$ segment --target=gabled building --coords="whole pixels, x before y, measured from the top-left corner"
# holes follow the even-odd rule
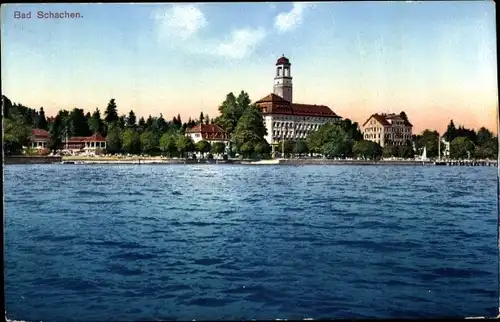
[[[186,130],[186,135],[190,137],[194,143],[196,143],[202,140],[205,140],[212,144],[212,143],[221,142],[227,145],[229,144],[229,135],[221,128],[215,124],[199,124]]]
[[[94,152],[97,150],[101,150],[106,149],[106,139],[98,133],[87,137],[71,137],[67,139],[63,139],[61,146],[62,150],[70,150],[73,152]]]
[[[395,145],[400,146],[405,144],[410,141],[411,141],[413,125],[409,121],[405,113],[401,112],[400,114],[393,114],[395,113],[387,114],[383,113],[379,114],[372,114],[361,127],[364,139],[375,142],[381,145],[382,147],[386,145]]]
[[[30,138],[30,146],[31,148],[40,149],[44,149],[48,147],[48,145],[50,138],[49,132],[43,129],[32,129],[32,132]]]
[[[341,120],[341,117],[334,113],[328,106],[322,105],[293,103],[293,88],[291,72],[291,65],[289,59],[283,56],[276,61],[276,75],[274,79],[274,92],[257,101],[256,104],[262,112],[267,132],[266,141],[273,146],[273,150],[277,143],[284,140],[290,140],[305,139],[309,133],[316,130],[322,125],[328,122],[335,122]]]

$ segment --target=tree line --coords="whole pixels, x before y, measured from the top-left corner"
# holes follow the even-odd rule
[[[271,154],[271,147],[265,139],[267,132],[261,111],[251,100],[247,92],[241,91],[237,96],[231,91],[218,108],[219,115],[212,119],[202,112],[197,120],[189,118],[187,122],[182,122],[180,115],[167,122],[160,113],[159,117],[137,118],[133,110],[126,115],[119,116],[115,99],[110,100],[102,116],[98,107],[92,112],[84,113],[83,109],[60,110],[52,121],[48,120],[43,109],[36,110],[11,101],[2,95],[4,119],[4,150],[6,154],[16,154],[21,152],[21,148],[28,144],[32,128],[46,129],[50,134],[49,150],[55,151],[59,148],[65,136],[88,136],[99,132],[106,140],[108,153],[128,153],[133,154],[144,153],[183,157],[189,152],[199,152],[203,154],[223,154],[227,152],[232,156],[237,153],[246,158],[269,158]],[[437,131],[428,129],[417,135],[401,146],[389,145],[382,147],[375,142],[364,140],[357,123],[347,119],[334,123],[327,123],[319,127],[317,131],[310,133],[305,140],[285,140],[279,143],[276,149],[278,153],[285,152],[285,156],[312,154],[321,154],[328,158],[351,158],[378,159],[382,157],[391,157],[412,158],[423,153],[424,146],[428,157],[433,158],[438,156],[439,135]],[[492,132],[483,127],[476,131],[461,126],[457,128],[451,120],[447,130],[442,137],[450,143],[450,157],[454,159],[475,158],[496,158],[498,151],[497,139]],[[198,124],[216,124],[226,131],[230,139],[229,150],[221,143],[211,144],[203,139],[195,145],[191,138],[185,135],[185,130]],[[402,118],[407,118],[406,113],[400,112]],[[444,157],[444,144],[440,150]]]

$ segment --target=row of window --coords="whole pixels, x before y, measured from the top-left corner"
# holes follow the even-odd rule
[[[282,122],[273,122],[272,126],[274,127],[272,128],[284,128],[300,130],[317,130],[320,126],[322,124],[312,124],[310,123],[306,124],[302,123]]]
[[[399,132],[406,133],[411,132],[411,127],[389,127],[385,128],[379,127],[376,127],[372,128],[367,128],[366,127],[365,132],[383,132],[381,131],[388,132]]]

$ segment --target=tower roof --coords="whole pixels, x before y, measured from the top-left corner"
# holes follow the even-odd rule
[[[291,65],[288,58],[287,59],[284,55],[278,59],[276,65]]]

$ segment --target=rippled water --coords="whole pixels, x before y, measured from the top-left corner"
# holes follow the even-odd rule
[[[270,166],[106,165],[13,165],[5,167],[5,293],[8,318],[50,321],[73,320],[239,319],[387,317],[496,316],[497,298],[495,168],[483,167]]]

